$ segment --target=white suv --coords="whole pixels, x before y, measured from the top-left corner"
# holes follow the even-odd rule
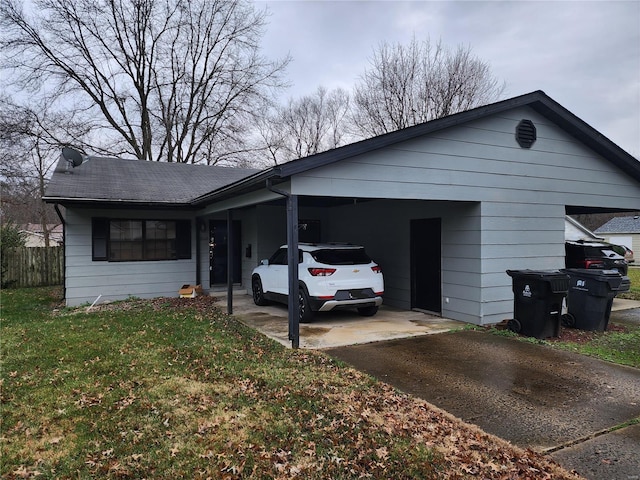
[[[356,308],[359,314],[366,316],[374,316],[382,302],[384,284],[381,268],[369,258],[362,246],[335,243],[321,244],[299,243],[299,283],[300,323],[307,323],[311,320],[315,311],[327,311],[337,308]],[[287,303],[288,283],[287,245],[282,245],[269,260],[264,260],[252,271],[252,291],[255,304],[265,305],[270,301]]]

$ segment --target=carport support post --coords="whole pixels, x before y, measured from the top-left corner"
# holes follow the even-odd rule
[[[230,208],[227,212],[227,312],[229,315],[233,314],[233,301],[232,297],[233,291],[233,279],[234,275],[233,266],[233,250],[232,246],[234,245],[233,230],[233,216],[232,211]]]
[[[289,281],[288,290],[288,309],[289,331],[289,338],[292,342],[292,348],[296,349],[299,348],[299,316],[300,311],[299,296],[299,279],[298,270],[299,266],[298,251],[298,199],[297,195],[287,195],[287,234],[288,256],[288,277]]]

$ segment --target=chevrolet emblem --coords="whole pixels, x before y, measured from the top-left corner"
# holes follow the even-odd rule
[[[355,269],[354,268],[353,273],[357,273],[361,270],[358,269]]]

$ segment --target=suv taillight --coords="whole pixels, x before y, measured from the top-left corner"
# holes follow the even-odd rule
[[[330,268],[308,268],[309,273],[313,276],[329,276],[335,273],[336,269]]]
[[[376,266],[371,267],[372,271],[375,273],[382,273],[381,267],[380,267],[376,265]]]
[[[594,268],[600,268],[603,266],[603,262],[599,260],[584,260],[584,267],[585,269]]]

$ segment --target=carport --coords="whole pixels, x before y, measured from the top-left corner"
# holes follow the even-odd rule
[[[247,224],[264,233],[254,236],[252,241],[242,241],[241,256],[251,249],[251,262],[243,257],[239,268],[242,272],[242,285],[249,288],[251,271],[261,259],[268,258],[281,244],[297,245],[299,241],[308,242],[337,241],[364,245],[369,255],[382,266],[385,277],[385,306],[399,311],[414,312],[414,316],[433,319],[443,317],[443,304],[450,305],[450,298],[442,295],[442,259],[453,257],[455,245],[442,243],[454,237],[465,217],[474,217],[473,212],[480,207],[476,202],[455,202],[401,199],[292,196],[292,198],[270,200],[250,207],[231,209],[230,223],[241,219],[243,226]],[[300,327],[297,321],[297,291],[296,287],[293,305],[289,305],[289,327],[294,348],[299,346]],[[233,281],[227,281],[227,311],[234,314],[232,289]],[[298,284],[297,269],[289,272],[290,286]],[[461,311],[462,321],[473,321],[474,315]],[[445,267],[446,278],[453,278],[458,274]],[[463,272],[469,279],[478,272]],[[367,319],[358,316],[360,324],[367,323]],[[234,265],[233,258],[227,258],[227,264]],[[234,273],[230,268],[228,273],[231,277]],[[295,245],[290,251],[298,250]]]
[[[385,305],[406,310],[416,309],[479,325],[499,322],[512,316],[513,300],[507,269],[555,269],[564,267],[564,222],[565,214],[640,210],[640,163],[543,93],[538,91],[269,168],[194,200],[200,222],[214,217],[225,219],[228,225],[240,220],[240,260],[235,260],[228,248],[227,292],[231,293],[235,277],[249,287],[251,268],[285,242],[293,256],[300,240],[345,241],[364,245],[369,253],[382,267],[385,277]],[[294,258],[289,259],[289,337],[294,347],[299,346],[300,329],[297,312],[298,281]],[[233,312],[233,296],[228,294],[228,311]]]

